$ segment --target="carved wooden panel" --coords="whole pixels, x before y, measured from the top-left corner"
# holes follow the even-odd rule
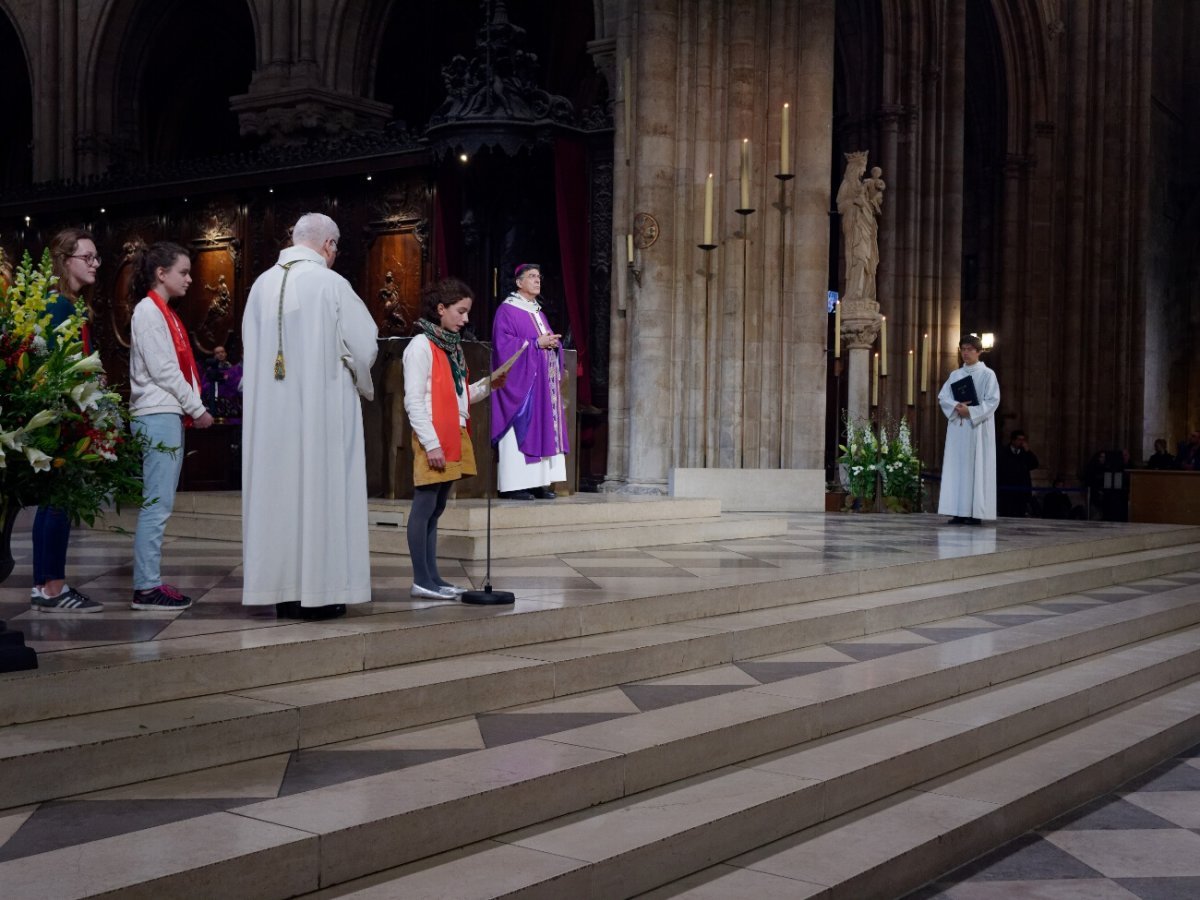
[[[383,231],[375,234],[368,249],[365,300],[380,330],[381,337],[410,335],[412,327],[419,317],[420,296],[423,280],[422,250],[415,222],[394,230]]]
[[[236,293],[235,257],[227,244],[193,248],[192,267],[192,283],[187,293],[180,303],[179,312],[201,353],[211,355],[216,346],[226,344],[239,319],[242,305]]]

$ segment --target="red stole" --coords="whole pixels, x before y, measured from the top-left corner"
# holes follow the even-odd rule
[[[180,371],[198,393],[200,389],[200,377],[186,329],[178,315],[171,309],[166,301],[151,289],[147,295],[158,308],[167,323],[175,350]],[[191,417],[185,414],[183,418],[184,427],[190,427],[193,421]]]
[[[462,461],[460,412],[453,377],[447,354],[430,340],[432,355],[431,382],[431,411],[434,429],[447,461]],[[464,390],[469,391],[469,386],[464,383]]]

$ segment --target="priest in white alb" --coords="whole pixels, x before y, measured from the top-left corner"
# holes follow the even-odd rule
[[[976,335],[966,334],[960,339],[959,350],[964,364],[951,373],[938,395],[940,408],[948,420],[938,512],[952,517],[947,525],[980,525],[984,522],[994,522],[997,515],[996,488],[996,449],[995,416],[1000,400],[1000,392],[996,374],[981,361],[982,343]],[[953,386],[958,385],[961,393],[967,386],[966,377],[974,389],[975,401],[969,402],[956,398]]]
[[[360,398],[373,398],[370,370],[377,354],[377,328],[368,309],[346,280],[332,269],[341,235],[330,217],[311,212],[299,218],[293,230],[293,246],[281,251],[277,264],[258,277],[251,290],[243,318],[243,499],[244,605],[275,605],[281,618],[325,619],[343,615],[346,605],[371,600],[364,434]]]

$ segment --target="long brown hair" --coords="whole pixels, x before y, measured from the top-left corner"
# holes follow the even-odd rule
[[[58,278],[57,289],[60,294],[76,299],[67,281],[66,260],[76,252],[79,243],[83,240],[95,241],[93,233],[81,228],[68,228],[60,231],[52,238],[49,247],[52,259],[53,273]]]
[[[138,298],[147,296],[157,282],[157,269],[162,268],[170,269],[181,255],[190,259],[189,251],[174,242],[160,241],[147,248],[135,250],[134,257],[133,295]]]

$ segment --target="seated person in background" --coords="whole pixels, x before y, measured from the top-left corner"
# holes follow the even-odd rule
[[[241,365],[232,363],[225,346],[219,345],[214,348],[213,356],[204,362],[202,398],[217,419],[241,418],[241,391],[242,369]]]
[[[1167,447],[1167,440],[1159,438],[1155,441],[1154,446],[1155,451],[1146,464],[1149,469],[1168,470],[1172,470],[1177,467],[1175,457],[1168,452]]]
[[[1200,430],[1193,430],[1186,441],[1180,443],[1179,450],[1176,460],[1177,468],[1189,471],[1200,471]]]
[[[1054,479],[1052,489],[1045,495],[1042,505],[1042,517],[1049,519],[1066,519],[1071,517],[1072,506],[1070,500],[1064,490],[1065,480],[1060,476]]]
[[[1031,497],[1032,483],[1031,472],[1040,466],[1036,456],[1029,448],[1026,433],[1019,429],[1011,432],[1009,445],[997,452],[998,500],[998,515],[1008,517],[1022,517],[1027,514]]]

